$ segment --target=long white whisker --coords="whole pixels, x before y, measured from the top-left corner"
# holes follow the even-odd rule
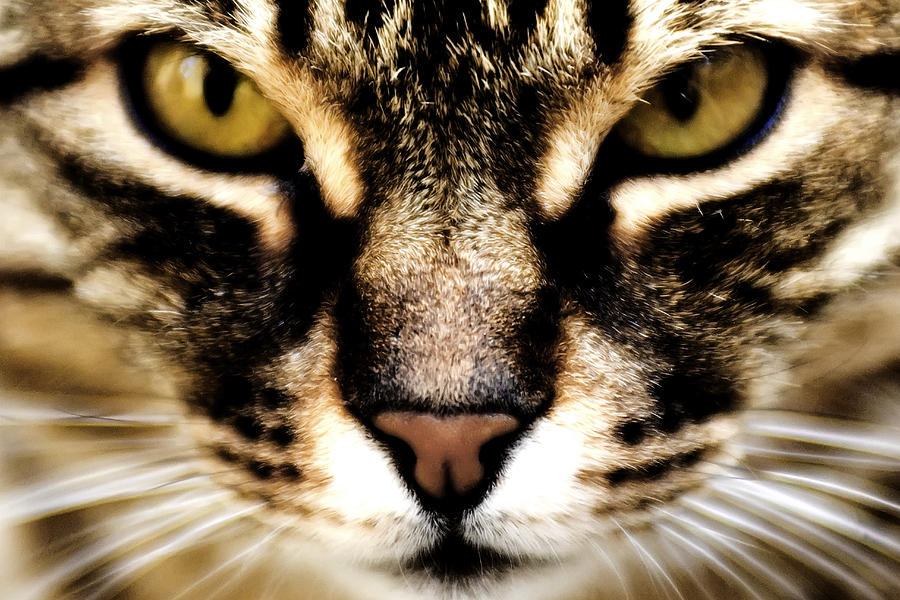
[[[92,591],[90,598],[100,599],[114,595],[137,577],[141,572],[170,557],[182,552],[237,520],[261,509],[265,504],[255,504],[218,514],[199,521],[191,527],[179,529],[150,548],[142,548],[138,556],[118,562],[115,568],[105,573],[105,582]]]
[[[831,471],[816,471],[816,476],[805,473],[778,471],[766,471],[766,478],[775,481],[779,481],[826,493],[832,496],[843,498],[857,504],[878,510],[896,516],[900,516],[900,504],[886,498],[887,490],[876,490],[871,483]]]
[[[605,549],[600,544],[595,541],[591,540],[591,544],[595,552],[606,562],[618,581],[624,600],[631,600],[632,598],[631,592],[625,576],[622,572],[621,566],[616,563]]]
[[[707,585],[696,572],[696,565],[688,562],[685,558],[683,549],[675,543],[674,539],[670,536],[661,535],[659,538],[660,542],[668,549],[668,555],[669,559],[679,570],[679,574],[686,577],[703,598],[710,600],[718,600],[717,596],[709,589]]]
[[[132,427],[144,428],[157,427],[167,428],[186,422],[185,416],[177,414],[149,414],[133,413],[117,415],[109,414],[91,415],[57,409],[41,408],[17,405],[16,399],[5,396],[0,396],[0,401],[10,402],[0,410],[0,426],[33,426],[48,425],[64,427]],[[130,397],[123,399],[133,404],[137,399]]]
[[[823,465],[839,468],[863,469],[885,471],[900,471],[900,459],[867,455],[836,454],[832,451],[824,451],[820,452],[775,448],[753,445],[743,441],[740,448],[747,457],[758,458],[774,458],[783,461]]]
[[[50,597],[53,590],[57,590],[101,565],[109,562],[125,552],[130,551],[208,513],[210,504],[219,498],[227,496],[227,492],[219,491],[205,494],[185,494],[154,506],[122,515],[103,524],[108,533],[104,538],[68,555],[64,561],[35,581],[23,600],[31,598],[37,600]]]
[[[135,453],[141,450],[156,450],[164,446],[173,451],[189,452],[195,447],[186,443],[175,444],[173,437],[145,436],[136,436],[126,439],[98,439],[94,437],[86,437],[82,439],[68,439],[64,440],[54,439],[51,444],[12,445],[3,449],[3,454],[9,458],[20,459],[35,457],[55,457],[64,456],[68,457],[81,454],[90,456]]]
[[[140,453],[141,460],[124,462],[121,457],[116,457],[116,466],[94,471],[90,465],[85,466],[88,472],[64,480],[35,486],[10,494],[12,498],[0,504],[0,509],[11,522],[25,522],[90,506],[147,495],[154,491],[165,492],[196,486],[191,477],[199,472],[197,466],[186,460],[192,457],[168,451],[164,453]]]
[[[285,583],[286,576],[284,570],[276,570],[270,574],[264,588],[259,596],[259,600],[270,600],[272,599],[279,600],[285,597],[285,594],[281,593],[282,588]]]
[[[249,556],[258,555],[273,540],[284,532],[285,527],[279,527],[272,531],[222,563],[218,565],[175,596],[172,600],[180,600],[217,576],[238,562]],[[209,593],[205,596],[208,600],[217,596],[225,590],[241,572],[245,570],[248,566],[245,561],[236,572],[221,582],[216,591]]]
[[[740,499],[733,498],[734,502],[740,501],[742,505],[773,525],[802,539],[806,544],[856,572],[870,572],[875,575],[866,579],[887,584],[893,589],[900,589],[900,581],[892,569],[851,541],[823,528],[818,525],[793,516],[777,508],[768,508],[763,501],[755,501],[750,498],[745,497]]]
[[[811,547],[803,540],[787,532],[772,527],[770,523],[750,515],[732,505],[724,505],[711,499],[702,499],[694,497],[685,497],[682,502],[698,513],[714,521],[720,522],[759,540],[780,552],[807,566],[820,574],[826,574],[833,579],[852,586],[856,595],[873,600],[883,600],[882,594],[845,565],[826,556],[816,549]]]
[[[780,572],[752,555],[749,550],[753,550],[758,553],[761,549],[758,545],[723,533],[699,514],[693,516],[685,514],[682,510],[677,513],[671,513],[670,517],[683,525],[683,529],[694,532],[707,538],[711,544],[724,547],[727,553],[738,558],[742,567],[757,580],[771,589],[776,590],[782,595],[788,597],[802,598],[804,594],[792,578],[786,577]],[[686,506],[686,510],[693,511]]]
[[[665,569],[635,538],[620,524],[616,520],[613,521],[629,542],[636,550],[647,568],[648,574],[651,570],[648,565],[652,565],[655,570],[661,575],[663,579],[680,600],[685,600],[685,599],[678,586]],[[668,591],[664,591],[666,597],[670,597]]]
[[[101,526],[79,529],[62,538],[58,538],[41,548],[41,553],[51,555],[60,551],[69,552],[76,547],[83,546],[86,540],[97,537],[98,530],[116,532],[117,538],[121,537],[119,532],[123,530],[131,530],[149,521],[159,520],[164,514],[181,512],[189,509],[195,504],[208,504],[231,493],[211,486],[207,489],[192,489],[169,498],[156,496],[149,502],[144,503],[137,499],[135,508],[128,508],[126,512],[118,512],[103,519]]]
[[[882,589],[884,594],[887,589],[900,590],[900,578],[895,574],[896,564],[888,565],[871,554],[867,553],[862,547],[843,537],[798,517],[794,517],[778,508],[767,508],[763,502],[754,502],[746,498],[740,501],[751,506],[754,512],[777,527],[794,534],[813,550],[818,549],[821,554],[831,557],[834,561],[858,574],[865,574],[864,579]]]
[[[882,554],[896,562],[900,562],[900,541],[879,531],[885,526],[866,515],[862,511],[852,510],[850,505],[814,495],[801,489],[768,482],[743,482],[736,487],[723,480],[714,484],[717,489],[733,497],[747,500],[751,497],[756,498],[760,507],[769,507],[775,505],[783,509],[779,514],[794,514],[801,518],[803,522],[816,524]]]
[[[737,570],[730,566],[715,552],[708,546],[704,544],[686,532],[677,532],[674,527],[665,524],[656,525],[659,530],[669,535],[701,556],[719,572],[725,575],[729,581],[735,582],[753,597],[759,600],[764,600],[755,587],[750,585],[745,579]]]
[[[729,529],[727,533],[711,522],[703,524],[696,520],[691,520],[684,512],[693,510],[687,507],[680,506],[678,510],[667,510],[663,508],[657,508],[657,510],[679,524],[690,524],[689,527],[699,529],[704,536],[732,544],[745,546],[749,548],[754,548],[758,549],[759,545],[745,539],[737,538],[733,530]]]
[[[801,415],[784,411],[754,411],[751,416],[744,419],[743,430],[746,435],[800,442],[894,458],[900,457],[900,437],[896,429],[865,423],[855,422],[808,415]]]

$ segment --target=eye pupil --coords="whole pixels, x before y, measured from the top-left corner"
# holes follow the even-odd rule
[[[692,118],[698,109],[700,100],[700,91],[696,75],[695,66],[691,65],[667,78],[661,85],[660,90],[667,108],[673,117],[682,122],[686,122]]]
[[[207,59],[208,63],[208,71],[204,78],[203,85],[204,98],[208,108],[213,115],[220,117],[227,113],[233,103],[235,90],[238,82],[237,72],[222,58],[210,55]]]

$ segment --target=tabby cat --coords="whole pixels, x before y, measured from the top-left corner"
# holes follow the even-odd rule
[[[900,598],[900,2],[896,0],[102,0],[0,0],[0,578],[4,598],[18,599],[744,599]]]

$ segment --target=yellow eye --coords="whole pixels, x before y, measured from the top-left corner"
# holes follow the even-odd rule
[[[161,41],[153,44],[144,55],[142,78],[143,95],[147,108],[163,133],[184,146],[212,156],[228,159],[242,159],[255,157],[275,148],[291,134],[289,123],[268,103],[249,79],[236,71],[223,59],[189,45],[170,41]]]
[[[666,79],[647,93],[644,98],[617,126],[617,132],[621,140],[628,146],[648,157],[662,159],[688,159],[697,158],[724,148],[743,137],[757,121],[765,106],[769,81],[768,61],[761,49],[750,45],[740,45],[718,51],[709,60],[691,64]]]

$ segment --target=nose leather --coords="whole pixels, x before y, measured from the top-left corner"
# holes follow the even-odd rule
[[[412,449],[416,459],[413,476],[416,482],[426,494],[438,499],[443,498],[451,494],[462,496],[473,489],[485,476],[484,468],[479,457],[480,449],[491,440],[514,431],[519,427],[519,420],[507,414],[468,414],[449,416],[439,416],[429,413],[405,412],[386,412],[373,418],[374,427],[389,435],[402,440]]]

